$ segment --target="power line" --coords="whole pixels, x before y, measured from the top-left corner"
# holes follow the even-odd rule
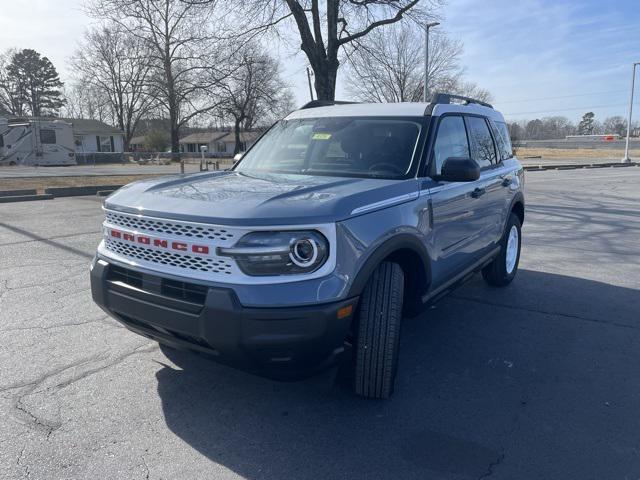
[[[557,112],[572,111],[576,111],[580,110],[587,111],[603,108],[616,107],[625,106],[628,104],[625,103],[621,104],[609,104],[593,106],[583,107],[575,107],[562,109],[546,110],[523,112],[504,113],[503,115],[505,116],[528,115],[550,113]]]
[[[623,93],[628,91],[626,90],[613,90],[611,91],[606,91],[586,93],[566,95],[546,97],[531,98],[520,100],[496,101],[495,104],[523,103],[530,102],[541,100],[548,100],[569,98],[585,96],[606,94],[615,93]]]

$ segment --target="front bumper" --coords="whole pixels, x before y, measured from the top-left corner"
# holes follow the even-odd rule
[[[332,364],[344,349],[344,343],[357,302],[357,297],[338,302],[299,307],[257,308],[242,306],[233,289],[206,286],[172,280],[120,267],[99,258],[95,263],[90,274],[93,299],[99,306],[133,332],[178,348],[186,348],[208,354],[219,362],[254,373],[275,378],[295,378],[307,376]]]

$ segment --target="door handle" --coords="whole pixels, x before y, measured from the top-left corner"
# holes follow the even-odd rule
[[[478,187],[479,188],[475,188],[471,194],[472,197],[474,198],[478,198],[486,193],[486,190],[487,189]]]

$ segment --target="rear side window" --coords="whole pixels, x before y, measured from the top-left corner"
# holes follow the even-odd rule
[[[503,122],[492,122],[491,123],[495,139],[496,137],[497,148],[499,153],[502,160],[505,160],[513,157],[512,145],[511,144],[509,132],[507,125]]]
[[[478,164],[482,168],[486,168],[496,163],[496,153],[494,143],[487,123],[485,119],[480,117],[472,117],[470,116],[466,118],[469,129],[469,134],[472,152],[472,157]]]
[[[446,116],[441,119],[436,138],[434,148],[434,157],[436,168],[436,174],[440,174],[442,165],[446,159],[451,157],[470,158],[469,144],[463,118],[460,116]]]
[[[56,144],[56,134],[55,130],[51,129],[41,129],[40,132],[40,140],[42,144]]]

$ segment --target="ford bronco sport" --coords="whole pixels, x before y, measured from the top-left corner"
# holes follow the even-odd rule
[[[479,270],[490,285],[501,286],[511,283],[518,269],[522,225],[524,218],[523,169],[512,153],[508,130],[502,115],[485,102],[439,93],[430,103],[342,104],[315,101],[294,112],[266,132],[231,170],[144,180],[123,187],[105,200],[104,236],[91,267],[92,296],[96,303],[132,331],[171,346],[207,353],[220,362],[274,378],[298,378],[330,366],[350,344],[355,392],[366,397],[385,398],[392,394],[398,359],[400,329],[403,316],[413,316]]]

